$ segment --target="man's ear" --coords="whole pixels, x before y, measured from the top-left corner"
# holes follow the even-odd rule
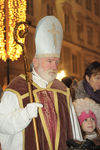
[[[86,79],[89,83],[89,79],[90,80],[88,75],[86,75]]]
[[[38,64],[38,59],[37,58],[33,58],[33,64],[34,68],[37,68]]]

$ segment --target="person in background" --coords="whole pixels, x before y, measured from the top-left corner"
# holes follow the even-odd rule
[[[64,84],[58,80],[55,79],[57,74],[58,64],[59,64],[61,48],[63,36],[63,32],[62,27],[58,19],[54,16],[46,16],[40,20],[37,26],[35,34],[35,40],[36,52],[34,57],[32,61],[33,65],[30,65],[33,67],[31,72],[32,76],[32,84],[31,82],[33,97],[33,101],[31,104],[29,97],[29,93],[26,82],[25,75],[21,75],[17,77],[9,84],[4,92],[0,105],[0,139],[2,150],[36,150],[36,142],[34,133],[33,118],[36,118],[37,132],[38,130],[39,145],[41,150],[62,150],[66,149],[66,142],[68,138],[73,138],[73,131],[76,131],[78,136],[78,131],[74,129],[72,130],[72,126],[70,116],[70,109],[69,94],[68,90]]]
[[[78,117],[79,122],[81,127],[83,138],[84,139],[88,139],[93,141],[94,142],[96,143],[94,144],[99,144],[100,146],[100,105],[96,103],[96,102],[89,98],[83,98],[79,99],[76,99],[73,103],[76,113]]]
[[[67,77],[67,76],[63,78],[62,77],[62,81],[69,89],[71,85],[72,83],[72,79],[73,81],[72,77]]]
[[[72,100],[72,102],[75,98],[75,89],[77,86],[78,80],[74,78],[76,77],[71,76],[67,77],[64,77],[62,80],[63,83],[69,88],[70,88],[70,92]]]
[[[76,87],[75,88],[75,99],[83,98],[88,97],[94,100],[95,102],[100,103],[100,62],[95,61],[91,63],[87,66],[87,67],[85,71],[83,80],[79,81]]]

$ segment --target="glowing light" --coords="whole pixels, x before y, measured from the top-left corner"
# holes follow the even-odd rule
[[[57,73],[57,77],[56,78],[61,81],[64,76],[65,78],[66,74],[64,70],[63,70]]]
[[[4,27],[5,29],[4,22],[5,17],[4,10],[4,1],[6,0],[0,0],[0,59],[6,60],[6,56],[5,45],[5,41],[4,36],[5,32]]]
[[[24,0],[8,0],[8,12],[6,12],[8,17],[8,24],[9,28],[8,29],[10,30],[6,31],[5,30],[5,23],[7,22],[4,22],[5,16],[4,6],[5,6],[4,4],[5,0],[0,0],[0,58],[5,61],[7,60],[7,58],[11,59],[13,61],[18,59],[22,53],[22,51],[23,51],[21,46],[19,45],[14,41],[13,32],[16,25],[16,23],[23,21],[26,21],[26,2],[28,1]],[[23,44],[25,39],[21,38],[19,38],[20,42]],[[5,32],[8,32],[8,38],[5,39]],[[23,30],[24,28],[23,24],[18,30]],[[8,48],[6,51],[6,44],[8,44]],[[8,39],[8,41],[5,40]]]

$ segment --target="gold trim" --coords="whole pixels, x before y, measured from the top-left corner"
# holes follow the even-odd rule
[[[40,87],[41,86],[37,85],[33,80],[31,84],[37,88],[41,89],[40,88]],[[25,76],[26,75],[22,74],[18,76],[22,77],[24,80],[26,80]]]
[[[46,88],[50,88],[53,83],[53,81],[49,82]]]
[[[23,78],[24,79],[25,79],[25,75],[23,74],[18,75]]]
[[[54,103],[57,116],[57,128],[56,132],[55,145],[55,150],[58,150],[59,143],[60,133],[60,121],[59,112],[58,101],[57,94],[58,93],[54,92],[54,99],[55,99]]]
[[[52,144],[49,134],[46,123],[44,117],[43,112],[42,114],[42,109],[39,109],[39,113],[40,117],[44,130],[48,143],[49,147],[50,150],[53,150]],[[37,92],[39,90],[35,90],[34,95],[36,103],[37,102],[39,102],[39,97],[38,99]]]
[[[22,132],[23,138],[23,150],[25,150],[25,130],[24,128]]]
[[[23,105],[21,95],[16,91],[12,89],[8,88],[6,89],[5,90],[5,91],[9,91],[15,93],[18,98],[19,104],[22,109],[23,107]]]
[[[21,96],[22,98],[23,99],[29,96],[29,93],[26,93]]]
[[[55,53],[51,54],[47,53],[49,54],[35,54],[35,58],[45,58],[43,57],[49,58],[47,57],[51,58],[49,57],[55,57],[60,58],[60,53]]]
[[[65,94],[63,95],[67,96],[67,91],[62,91],[57,89],[45,88],[41,88],[39,89],[35,89],[34,92],[37,92],[45,90],[55,92]]]
[[[69,94],[69,90],[70,89],[66,88],[66,91],[63,91],[58,89],[54,89],[52,88],[51,90],[51,86],[53,83],[53,81],[48,84],[46,88],[43,88],[39,87],[33,80],[32,85],[36,87],[38,89],[34,89],[33,92],[34,94],[34,91],[46,90],[55,91],[63,94],[67,96],[67,90]],[[19,75],[24,79],[25,79],[25,75],[23,74]],[[26,96],[28,96],[28,93],[26,93]],[[25,94],[22,96],[25,97]]]
[[[69,113],[70,111],[70,90],[71,89],[67,88],[67,102]]]

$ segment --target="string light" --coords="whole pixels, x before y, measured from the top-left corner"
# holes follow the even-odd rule
[[[3,29],[5,28],[4,21],[5,16],[4,11],[4,0],[0,0],[0,21],[2,21],[2,25],[0,25],[0,58],[5,61],[7,60],[7,58],[11,59],[13,61],[18,59],[22,53],[22,51],[23,51],[21,46],[17,44],[14,40],[13,34],[15,26],[17,25],[15,24],[22,21],[26,21],[26,2],[28,1],[24,0],[8,0],[8,24],[9,28],[8,33],[8,39],[10,40],[6,41],[4,38],[4,32],[7,32]],[[19,38],[18,41],[21,41],[19,42],[24,43],[25,38]],[[5,46],[7,41],[8,43],[8,48],[6,52]],[[24,25],[23,25],[17,30],[22,30],[24,29]]]
[[[5,41],[4,36],[5,32],[4,28],[5,30],[4,21],[5,17],[4,10],[4,1],[6,0],[0,0],[0,59],[3,59],[5,62],[6,58],[6,54],[7,56],[5,49]]]

